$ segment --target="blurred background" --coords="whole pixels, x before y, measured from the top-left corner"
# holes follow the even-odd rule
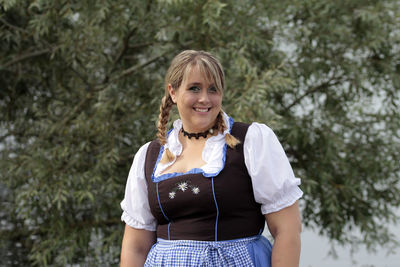
[[[223,103],[224,110],[238,121],[266,123],[275,131],[285,149],[297,176],[301,178],[304,195],[301,201],[304,228],[301,266],[361,266],[390,267],[399,266],[399,256],[400,152],[400,1],[345,0],[341,1],[317,0],[261,0],[257,1],[179,0],[0,0],[0,266],[118,266],[124,224],[120,220],[121,211],[119,204],[123,197],[127,175],[135,153],[142,144],[155,138],[160,100],[164,90],[163,79],[172,57],[184,49],[207,50],[217,55],[225,69],[228,84]],[[330,252],[338,258],[326,257]]]

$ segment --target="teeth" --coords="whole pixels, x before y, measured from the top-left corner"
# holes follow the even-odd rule
[[[208,110],[208,108],[195,108],[196,111],[201,112],[207,112]]]

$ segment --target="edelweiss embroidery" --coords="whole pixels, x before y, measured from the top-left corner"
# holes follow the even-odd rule
[[[180,191],[184,192],[190,188],[191,192],[195,195],[198,195],[200,192],[200,188],[196,186],[192,185],[191,185],[189,181],[184,181],[176,184],[176,185],[169,193],[169,197],[170,199],[174,199],[178,191]]]
[[[192,190],[193,194],[198,194],[200,191],[201,190],[197,187],[193,187]]]
[[[175,197],[176,193],[177,192],[170,192],[169,194],[169,198],[172,199]]]
[[[183,182],[178,184],[178,189],[182,191],[182,192],[186,191],[186,190],[188,186],[187,182]]]

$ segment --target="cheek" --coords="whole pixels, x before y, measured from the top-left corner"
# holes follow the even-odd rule
[[[222,102],[222,97],[220,96],[215,96],[212,100],[214,106],[221,106]]]
[[[189,104],[192,104],[197,101],[197,97],[195,95],[191,94],[187,94],[185,97],[185,102]]]
[[[181,97],[177,103],[179,107],[185,108],[189,107],[193,105],[195,101],[195,99],[189,95],[185,95]]]

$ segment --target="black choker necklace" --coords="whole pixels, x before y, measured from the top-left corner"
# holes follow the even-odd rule
[[[193,136],[194,137],[197,139],[201,138],[199,137],[208,138],[206,137],[210,134],[213,134],[214,130],[215,128],[216,130],[216,126],[214,126],[211,128],[203,132],[197,133],[189,133],[184,130],[183,125],[181,130],[184,136],[187,136],[190,140]]]

